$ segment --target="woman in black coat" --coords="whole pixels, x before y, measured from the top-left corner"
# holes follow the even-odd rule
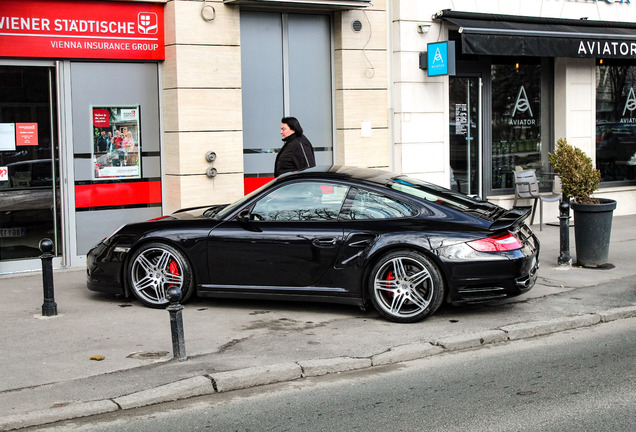
[[[278,153],[275,162],[275,177],[287,172],[302,170],[311,167],[316,166],[314,150],[309,140],[303,134],[303,130],[298,121],[295,117],[283,117],[281,121],[281,134],[284,144]]]

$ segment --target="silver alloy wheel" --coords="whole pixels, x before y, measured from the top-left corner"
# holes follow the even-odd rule
[[[152,246],[141,251],[135,256],[130,268],[130,276],[131,286],[136,296],[143,302],[152,306],[163,306],[169,304],[166,295],[166,291],[173,286],[184,289],[184,283],[185,271],[182,258],[170,249],[160,246]]]
[[[425,264],[419,260],[407,255],[399,255],[386,260],[374,274],[373,289],[373,295],[376,305],[380,308],[380,312],[394,320],[406,322],[410,322],[413,318],[420,319],[434,311],[426,312],[429,307],[434,300],[435,284],[431,273]]]

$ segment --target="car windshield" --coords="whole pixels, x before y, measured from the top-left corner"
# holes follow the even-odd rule
[[[232,213],[237,209],[241,207],[243,204],[269,186],[269,185],[276,180],[271,180],[271,181],[250,193],[246,195],[237,201],[227,206],[215,214],[211,217],[216,220],[222,220],[228,215]]]

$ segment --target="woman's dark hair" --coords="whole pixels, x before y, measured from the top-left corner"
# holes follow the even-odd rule
[[[281,119],[281,123],[287,124],[291,130],[292,129],[295,132],[297,136],[299,136],[303,134],[303,130],[298,120],[294,117],[284,117]]]

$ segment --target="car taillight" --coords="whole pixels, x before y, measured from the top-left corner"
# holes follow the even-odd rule
[[[506,233],[506,234],[489,237],[482,239],[471,241],[467,243],[471,248],[481,252],[493,252],[517,250],[522,248],[523,246],[517,237],[511,233]]]

